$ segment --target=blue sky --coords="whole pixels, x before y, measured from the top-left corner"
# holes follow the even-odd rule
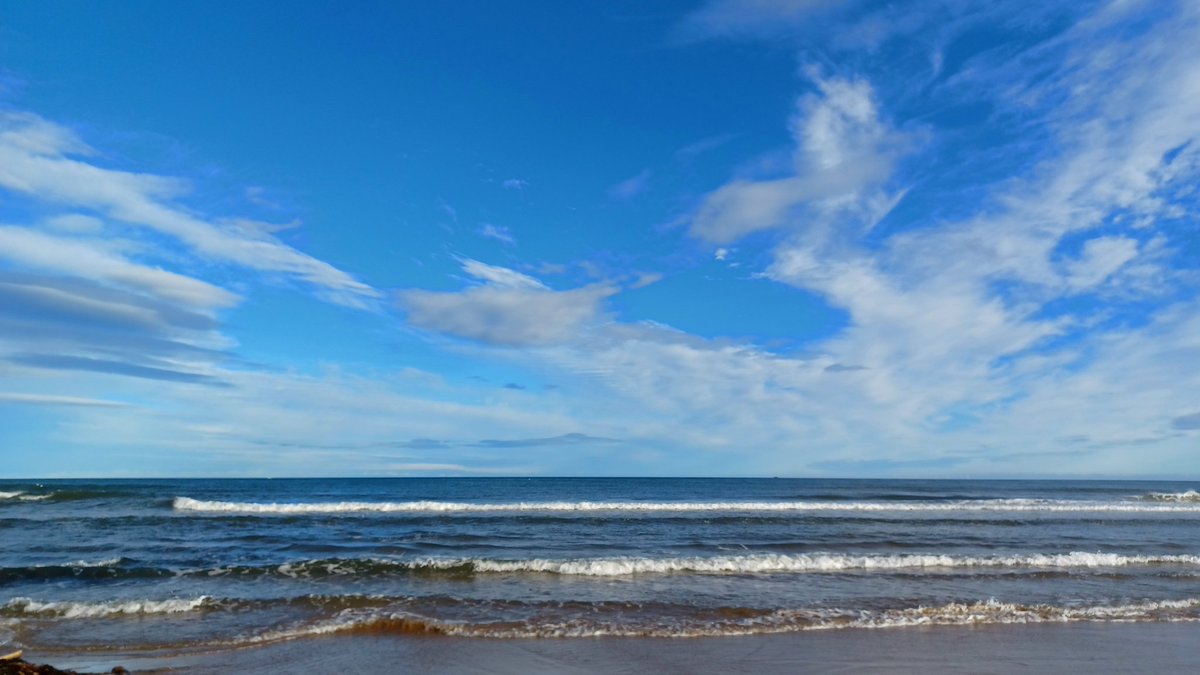
[[[0,2],[0,443],[7,477],[199,475],[648,475],[1200,477],[1200,192],[1200,8],[1194,2],[920,2],[712,0],[705,2],[488,3]]]

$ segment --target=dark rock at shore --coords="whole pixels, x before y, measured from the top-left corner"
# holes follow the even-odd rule
[[[96,675],[70,670],[62,670],[49,665],[44,665],[33,664],[18,658],[4,661],[0,661],[0,675]],[[117,675],[127,675],[128,671],[120,665],[112,669],[110,673]]]

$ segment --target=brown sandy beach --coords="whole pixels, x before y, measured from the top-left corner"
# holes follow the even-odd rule
[[[619,675],[642,673],[1014,673],[1100,673],[1193,672],[1200,663],[1200,627],[1194,623],[1080,623],[1060,624],[815,631],[762,636],[685,639],[646,639],[628,638],[515,640],[466,639],[430,636],[354,635],[291,641],[255,648],[177,656],[123,654],[100,658],[94,655],[26,654],[29,659],[81,671],[107,672],[119,663],[136,673],[178,673],[182,675],[212,675],[234,673],[399,673],[500,674],[561,673]]]

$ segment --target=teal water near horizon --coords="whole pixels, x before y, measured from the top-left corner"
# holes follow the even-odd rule
[[[1195,482],[586,478],[218,479],[0,481],[0,641],[43,652],[179,651],[233,647],[341,633],[445,634],[472,637],[722,636],[827,629],[1088,621],[1200,621],[1200,485]]]

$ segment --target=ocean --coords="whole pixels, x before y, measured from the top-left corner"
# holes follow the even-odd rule
[[[343,635],[457,635],[468,639],[728,636],[825,630],[883,629],[1016,623],[1034,625],[1093,622],[1179,622],[1200,620],[1200,496],[1191,482],[725,479],[396,478],[376,479],[0,481],[0,643],[42,654],[186,653]]]

